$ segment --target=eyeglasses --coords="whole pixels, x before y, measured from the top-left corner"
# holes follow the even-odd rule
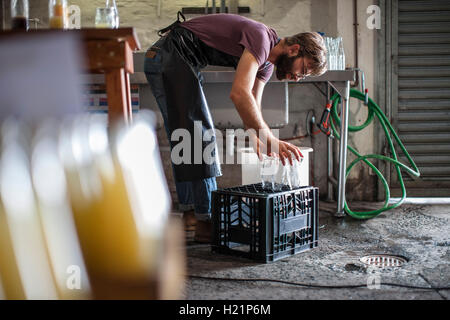
[[[287,73],[291,76],[292,79],[296,79],[298,81],[303,79],[307,77],[307,69],[305,65],[304,60],[302,61],[303,65],[303,69],[302,73],[299,73],[295,74],[291,72]]]

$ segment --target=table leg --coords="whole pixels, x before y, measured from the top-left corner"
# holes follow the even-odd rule
[[[128,118],[129,123],[132,123],[132,109],[131,94],[131,90],[129,73],[127,72],[125,72],[126,87],[127,99]]]
[[[342,103],[341,114],[341,124],[340,141],[339,164],[338,190],[338,203],[336,216],[344,216],[345,192],[345,184],[347,152],[348,123],[349,108],[349,104],[350,82],[347,80],[346,85],[345,92]]]
[[[333,192],[333,184],[331,180],[331,179],[333,175],[333,159],[332,161],[333,153],[333,146],[332,135],[331,135],[327,137],[327,201],[332,201],[334,197]],[[328,81],[326,84],[327,90],[326,102],[327,104],[330,100],[331,96],[330,90],[331,91],[330,85]],[[329,121],[332,122],[331,118]]]
[[[107,95],[108,105],[108,120],[110,124],[118,120],[121,120],[128,124],[130,120],[130,116],[128,100],[130,93],[126,92],[130,90],[127,87],[126,74],[125,69],[121,68],[111,70],[105,73],[105,79]]]

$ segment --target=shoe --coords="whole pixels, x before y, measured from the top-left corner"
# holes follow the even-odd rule
[[[195,231],[196,229],[197,219],[195,218],[195,214],[193,210],[189,210],[191,211],[186,211],[183,213],[183,217],[184,227],[185,231]]]
[[[211,243],[212,239],[212,225],[211,221],[204,221],[198,220],[197,223],[195,231],[194,240],[195,242],[204,243]]]

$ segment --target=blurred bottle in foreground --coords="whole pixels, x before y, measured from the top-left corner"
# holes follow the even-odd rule
[[[65,29],[67,25],[67,1],[65,0],[49,0],[49,27],[52,29]]]
[[[14,30],[20,30],[27,31],[29,27],[28,19],[29,17],[29,7],[28,0],[11,0],[11,29]]]
[[[143,118],[138,118],[131,127],[119,126],[109,132],[105,121],[94,117],[80,117],[69,126],[65,125],[60,140],[60,149],[66,172],[71,205],[84,257],[92,285],[95,298],[104,299],[148,299],[157,297],[155,281],[162,267],[162,237],[170,207],[169,195],[162,173],[156,139],[151,125]]]
[[[0,196],[3,212],[0,212],[2,222],[6,222],[2,227],[6,233],[1,236],[1,255],[7,255],[0,258],[0,270],[5,292],[7,299],[57,299],[58,297],[48,257],[44,235],[40,223],[29,167],[29,148],[27,136],[27,127],[14,119],[8,119],[1,124],[1,132],[2,144],[0,160]]]
[[[183,227],[169,220],[170,198],[162,167],[151,113],[140,112],[130,126],[116,124],[110,129],[105,118],[85,114],[58,120],[49,119],[30,126],[13,119],[0,123],[0,280],[3,299],[179,299],[184,281],[185,264],[181,238]]]
[[[33,145],[31,157],[31,169],[34,187],[41,223],[43,229],[50,261],[55,281],[59,299],[89,299],[91,295],[90,285],[83,259],[68,198],[66,180],[63,165],[59,158],[57,122],[49,119],[38,126],[33,138]]]

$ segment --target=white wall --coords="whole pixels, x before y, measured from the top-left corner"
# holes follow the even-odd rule
[[[376,69],[374,64],[376,48],[376,30],[372,30],[367,27],[366,21],[369,16],[366,12],[367,7],[378,2],[373,0],[357,0],[357,14],[358,32],[357,36],[358,46],[358,62],[359,68],[365,72],[365,85],[369,90],[369,94],[373,99],[375,92],[375,84],[374,82]],[[353,14],[353,0],[337,0],[337,34],[343,38],[346,57],[346,67],[355,67],[355,52],[354,37]],[[361,154],[367,154],[376,152],[375,147],[374,127],[373,124],[356,134],[350,134],[349,143],[355,146]],[[367,107],[362,103],[352,98],[351,102],[349,119],[351,125],[361,125],[367,117]],[[348,178],[353,178],[357,177],[358,171],[354,169]],[[365,174],[373,174],[369,171],[365,165]]]

